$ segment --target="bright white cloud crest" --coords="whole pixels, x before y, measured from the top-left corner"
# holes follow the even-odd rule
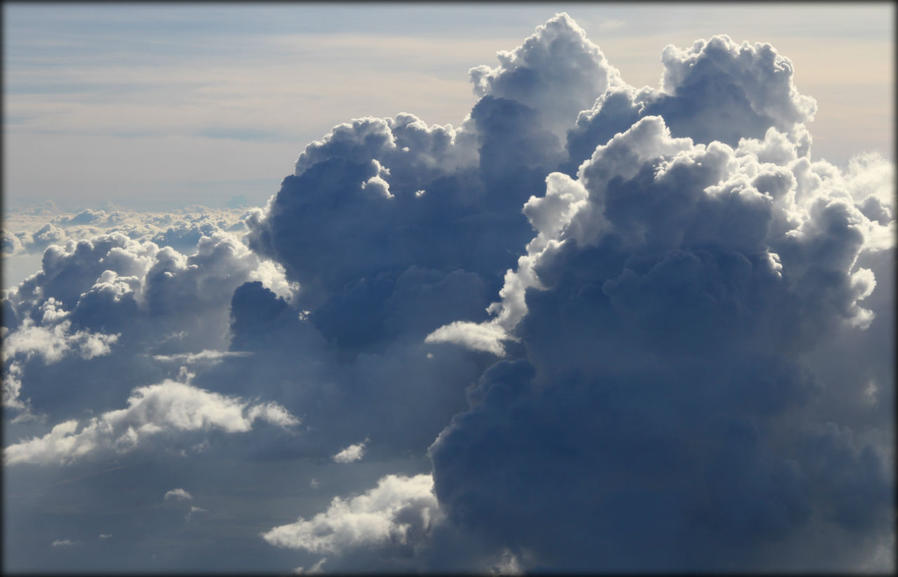
[[[335,454],[332,458],[333,461],[339,463],[351,463],[361,460],[364,456],[368,439],[367,439],[359,443],[350,445]]]
[[[181,488],[176,488],[165,492],[163,499],[166,501],[170,500],[181,501],[192,500],[192,495],[187,491]]]
[[[239,398],[228,397],[174,381],[166,382],[136,389],[128,400],[127,408],[107,412],[84,423],[71,420],[56,425],[47,435],[9,445],[4,450],[4,460],[7,465],[27,463],[46,464],[66,464],[80,459],[94,452],[105,451],[126,452],[134,449],[156,435],[180,431],[197,431],[219,429],[227,433],[241,433],[250,431],[255,421],[262,420],[279,427],[292,427],[300,422],[283,407],[275,403],[254,404]]]
[[[439,507],[432,490],[433,481],[430,475],[419,475],[412,477],[389,475],[380,480],[375,488],[361,495],[347,499],[335,497],[326,512],[320,513],[308,520],[300,518],[297,522],[273,528],[262,535],[271,545],[301,549],[316,553],[338,553],[346,549],[368,545],[380,545],[392,543],[405,544],[412,532],[427,532],[439,517]]]

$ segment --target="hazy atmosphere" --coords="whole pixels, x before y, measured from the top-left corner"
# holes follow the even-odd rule
[[[4,4],[3,43],[3,569],[10,572],[451,572],[500,573],[652,571],[894,571],[894,443],[895,229],[894,6],[890,4],[458,4]]]

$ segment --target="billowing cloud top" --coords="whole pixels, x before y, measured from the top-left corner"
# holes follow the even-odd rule
[[[433,481],[430,475],[419,475],[412,477],[389,475],[380,480],[375,488],[361,495],[345,501],[336,496],[327,511],[318,514],[310,520],[300,519],[292,524],[276,527],[263,534],[263,538],[271,544],[283,547],[299,548],[318,553],[335,553],[345,548],[368,544],[394,543],[398,545],[406,545],[413,534],[427,532],[439,514],[438,505],[432,491]]]
[[[159,468],[147,502],[191,500],[185,486],[218,502],[186,524],[206,543],[219,543],[213,524],[237,547],[208,554],[209,564],[274,563],[318,570],[603,571],[849,570],[892,567],[885,552],[894,544],[891,510],[895,210],[892,163],[864,153],[842,169],[812,155],[810,129],[817,105],[795,86],[792,63],[768,44],[739,44],[723,35],[663,51],[660,87],[631,87],[569,15],[558,14],[491,66],[471,69],[476,103],[458,126],[428,124],[410,113],[352,119],[306,147],[268,205],[244,212],[146,216],[95,211],[59,216],[4,234],[5,253],[44,251],[40,270],[3,295],[4,410],[15,417],[3,455],[14,482],[43,471],[96,467],[111,461]],[[89,539],[64,526],[40,539],[41,551],[61,534],[76,543],[96,542],[95,534],[129,535],[124,527],[92,527]]]
[[[500,63],[498,67],[477,66],[469,72],[476,96],[489,96],[516,100],[540,113],[546,120],[546,126],[562,139],[579,112],[587,108],[607,89],[621,85],[620,72],[608,64],[601,50],[587,38],[584,30],[566,13],[561,13],[537,28],[535,33],[514,51],[500,51],[497,55]]]

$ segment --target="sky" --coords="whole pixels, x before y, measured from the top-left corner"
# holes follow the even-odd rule
[[[892,5],[466,5],[4,4],[3,427],[3,570],[11,572],[454,572],[511,574],[553,572],[894,572],[895,209]]]
[[[216,207],[247,201],[258,206],[275,192],[299,150],[338,123],[353,117],[411,112],[431,123],[460,125],[474,102],[466,70],[494,59],[499,46],[512,47],[547,14],[566,9],[579,22],[631,84],[656,86],[662,70],[659,55],[667,43],[686,46],[698,38],[726,32],[736,41],[771,42],[795,63],[797,87],[818,99],[819,108],[814,124],[815,152],[843,166],[858,151],[876,151],[893,158],[893,7],[887,3],[753,6],[576,4],[472,5],[243,5],[101,4],[69,5],[9,3],[4,5],[4,199],[8,209],[37,206],[49,200],[68,211],[109,206],[169,210],[193,203]]]

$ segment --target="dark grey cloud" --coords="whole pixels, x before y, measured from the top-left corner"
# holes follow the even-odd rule
[[[813,351],[831,346],[830,335],[858,339],[875,318],[886,327],[894,324],[894,307],[866,308],[878,275],[892,271],[876,260],[878,223],[866,219],[850,192],[853,184],[834,167],[794,154],[781,167],[758,161],[755,152],[671,137],[662,117],[646,117],[596,151],[579,169],[577,180],[553,174],[544,197],[529,200],[525,210],[539,232],[507,281],[493,319],[482,325],[457,324],[433,333],[430,341],[454,341],[487,350],[475,331],[496,328],[493,350],[509,357],[487,370],[470,396],[470,410],[456,417],[431,447],[436,494],[450,520],[495,545],[532,554],[532,569],[615,570],[851,569],[889,536],[891,491],[889,440],[872,432],[888,430],[890,419],[870,403],[863,409],[871,366],[842,372],[834,382]],[[871,350],[860,354],[866,364],[893,363],[893,356]],[[867,254],[878,271],[856,265]],[[836,407],[851,397],[854,414]]]

